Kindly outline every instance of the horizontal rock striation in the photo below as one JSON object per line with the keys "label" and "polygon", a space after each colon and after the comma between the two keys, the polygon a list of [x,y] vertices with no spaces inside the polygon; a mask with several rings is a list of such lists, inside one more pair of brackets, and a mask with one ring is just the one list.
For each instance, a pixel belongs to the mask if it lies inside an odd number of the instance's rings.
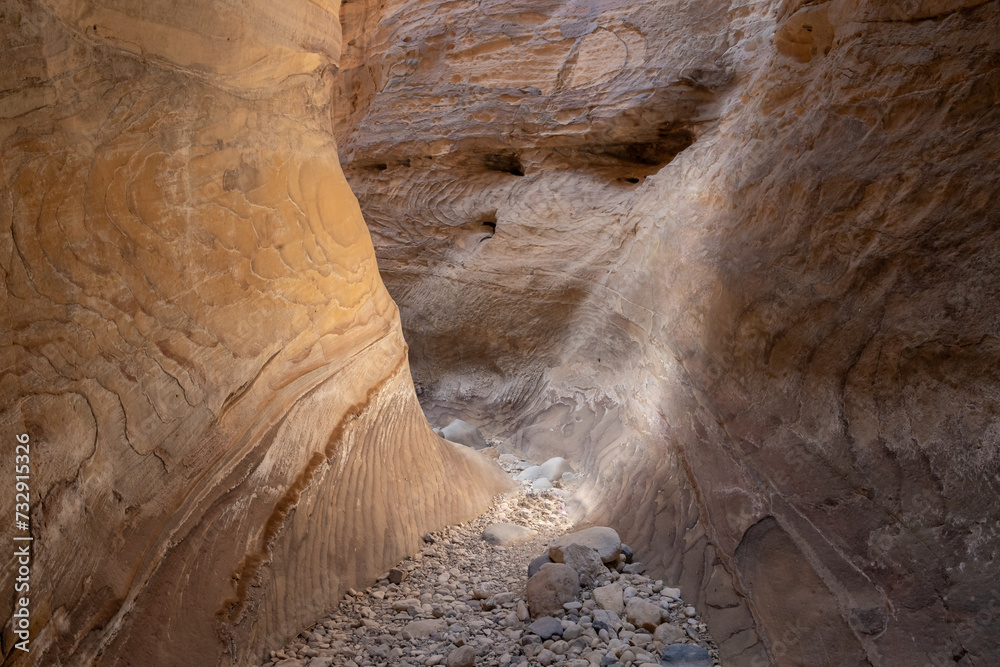
{"label": "horizontal rock striation", "polygon": [[[417,405],[396,309],[381,283],[368,230],[339,165],[330,125],[328,69],[340,55],[337,3],[248,3],[237,13],[217,3],[153,2],[127,12],[114,3],[9,2],[0,9],[4,91],[0,106],[0,260],[2,307],[0,431],[12,450],[14,434],[28,433],[31,444],[31,652],[15,650],[10,605],[0,611],[4,665],[243,665],[257,662],[334,606],[344,589],[369,581],[419,545],[422,533],[474,516],[509,484],[499,467],[434,435]],[[0,591],[14,591],[15,561],[9,548],[0,560]],[[4,479],[13,480],[13,453],[0,459]],[[0,535],[10,545],[13,527],[7,522]]]}
{"label": "horizontal rock striation", "polygon": [[369,222],[387,287],[400,305],[417,387],[426,412],[441,424],[459,416],[512,439],[534,459],[565,456],[596,480],[577,498],[582,517],[615,526],[639,556],[698,602],[725,664],[990,664],[1000,658],[996,579],[998,547],[997,345],[998,151],[1000,147],[1000,6],[992,1],[858,2],[607,2],[592,3],[352,3],[346,6],[343,72],[335,85],[334,115],[347,173]]}

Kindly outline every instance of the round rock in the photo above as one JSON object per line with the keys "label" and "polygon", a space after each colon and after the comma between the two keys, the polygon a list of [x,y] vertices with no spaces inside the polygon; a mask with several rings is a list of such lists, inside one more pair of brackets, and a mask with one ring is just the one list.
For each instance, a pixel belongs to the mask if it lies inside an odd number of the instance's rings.
{"label": "round rock", "polygon": [[529,578],[538,572],[542,565],[552,562],[547,552],[546,553],[532,560],[528,566],[528,576]]}
{"label": "round rock", "polygon": [[537,635],[543,639],[548,639],[554,636],[562,636],[563,628],[561,621],[551,616],[542,616],[530,624],[529,631]]}
{"label": "round rock", "polygon": [[531,466],[524,470],[515,477],[516,481],[532,482],[543,477],[543,469],[539,466]]}
{"label": "round rock", "polygon": [[674,644],[664,648],[660,665],[667,667],[712,667],[712,662],[709,653],[703,648],[699,646],[688,644]]}
{"label": "round rock", "polygon": [[565,458],[559,457],[553,457],[544,462],[540,467],[543,476],[550,481],[554,481],[562,478],[563,473],[574,473],[575,471]]}
{"label": "round rock", "polygon": [[580,576],[580,582],[583,587],[591,588],[598,579],[607,576],[609,572],[596,551],[588,547],[578,544],[569,544],[563,550],[564,562],[574,568]]}
{"label": "round rock", "polygon": [[552,483],[544,477],[539,477],[541,478],[535,480],[531,485],[532,490],[539,491],[543,491],[552,489],[553,487]]}
{"label": "round rock", "polygon": [[485,449],[488,445],[478,428],[461,420],[455,420],[441,430],[441,437],[453,442],[467,446],[477,450]]}
{"label": "round rock", "polygon": [[616,562],[621,551],[621,541],[616,531],[608,527],[594,527],[561,536],[549,544],[549,558],[556,563],[564,563],[563,551],[569,544],[577,544],[588,547],[596,551],[604,563],[612,563]]}
{"label": "round rock", "polygon": [[445,663],[447,667],[474,667],[476,658],[476,652],[474,647],[470,645],[465,645],[450,652]]}
{"label": "round rock", "polygon": [[535,532],[520,525],[508,523],[491,524],[485,528],[482,534],[482,539],[489,544],[507,546],[524,540],[534,535]]}
{"label": "round rock", "polygon": [[528,607],[533,617],[548,616],[554,616],[562,612],[564,603],[575,600],[580,591],[579,576],[573,568],[563,563],[549,563],[543,565],[535,575],[528,580],[526,590],[526,595]]}

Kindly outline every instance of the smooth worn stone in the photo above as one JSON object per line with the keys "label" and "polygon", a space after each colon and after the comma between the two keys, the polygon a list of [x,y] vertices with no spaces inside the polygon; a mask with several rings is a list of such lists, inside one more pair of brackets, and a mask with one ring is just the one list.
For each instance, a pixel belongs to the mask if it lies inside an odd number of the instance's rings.
{"label": "smooth worn stone", "polygon": [[527,482],[533,482],[543,477],[543,471],[541,466],[531,466],[520,473],[514,478],[518,481]]}
{"label": "smooth worn stone", "polygon": [[681,627],[670,623],[662,623],[653,631],[653,640],[663,645],[663,647],[671,644],[680,643],[686,636],[685,630]]}
{"label": "smooth worn stone", "polygon": [[501,523],[488,526],[482,533],[482,539],[489,544],[507,546],[511,545],[529,538],[535,535],[535,531],[513,523]]}
{"label": "smooth worn stone", "polygon": [[510,592],[505,591],[495,594],[493,597],[495,604],[499,606],[502,606],[512,602],[515,598],[514,594]]}
{"label": "smooth worn stone", "polygon": [[632,549],[628,545],[623,543],[621,546],[621,553],[625,556],[625,560],[626,564],[630,564],[633,562],[633,558],[634,554]]}
{"label": "smooth worn stone", "polygon": [[646,568],[645,564],[638,562],[634,562],[629,564],[624,565],[623,572],[627,574],[641,574],[645,572]]}
{"label": "smooth worn stone", "polygon": [[421,604],[419,600],[411,598],[407,599],[399,600],[392,602],[392,609],[396,611],[406,611],[412,607],[420,608]]}
{"label": "smooth worn stone", "polygon": [[552,484],[548,479],[542,477],[532,482],[531,486],[532,490],[537,491],[542,491],[549,490],[554,488]]}
{"label": "smooth worn stone", "polygon": [[669,587],[664,587],[661,591],[661,595],[667,597],[675,599],[681,599],[681,591],[679,588]]}
{"label": "smooth worn stone", "polygon": [[470,645],[466,645],[452,651],[448,654],[446,662],[446,667],[474,667],[476,660],[476,649]]}
{"label": "smooth worn stone", "polygon": [[558,655],[563,655],[568,652],[569,648],[569,643],[564,640],[559,640],[555,642],[548,648]]}
{"label": "smooth worn stone", "polygon": [[334,657],[324,656],[322,657],[314,657],[307,663],[306,667],[332,667],[334,661]]}
{"label": "smooth worn stone", "polygon": [[542,616],[531,623],[528,627],[529,631],[537,635],[543,639],[548,639],[554,636],[561,636],[563,632],[563,625],[559,620],[551,616]]}
{"label": "smooth worn stone", "polygon": [[547,552],[546,553],[536,558],[529,563],[528,570],[528,578],[532,577],[544,564],[552,562]]}
{"label": "smooth worn stone", "polygon": [[525,602],[519,600],[516,607],[516,615],[518,620],[522,622],[526,621],[529,617],[529,611],[527,606]]}
{"label": "smooth worn stone", "polygon": [[417,639],[426,637],[436,632],[440,632],[446,630],[448,626],[447,622],[443,619],[427,619],[413,621],[405,625],[401,632],[403,639]]}
{"label": "smooth worn stone", "polygon": [[452,442],[460,444],[479,450],[486,448],[488,444],[478,428],[461,420],[456,419],[441,430],[441,437]]}
{"label": "smooth worn stone", "polygon": [[575,600],[580,591],[579,576],[573,568],[562,563],[549,563],[542,566],[537,573],[528,580],[526,596],[529,610],[533,616],[555,615],[561,613],[563,603]]}
{"label": "smooth worn stone", "polygon": [[576,570],[580,578],[581,585],[588,588],[594,585],[599,579],[608,575],[608,570],[597,551],[588,546],[573,543],[566,546],[562,551],[564,563]]}
{"label": "smooth worn stone", "polygon": [[544,649],[535,656],[535,660],[539,665],[546,666],[551,665],[558,661],[559,657],[549,649]]}
{"label": "smooth worn stone", "polygon": [[623,597],[623,588],[620,584],[615,583],[593,589],[593,596],[594,600],[601,609],[609,610],[617,614],[623,613],[625,609],[625,605]]}
{"label": "smooth worn stone", "polygon": [[688,644],[673,644],[665,648],[661,656],[661,665],[665,667],[712,667],[712,661],[708,651],[699,646]]}
{"label": "smooth worn stone", "polygon": [[599,609],[593,611],[594,627],[598,627],[598,624],[602,624],[610,630],[616,632],[623,627],[622,619],[614,611]]}
{"label": "smooth worn stone", "polygon": [[578,544],[589,547],[597,551],[603,563],[612,563],[616,562],[621,551],[621,541],[616,531],[608,527],[594,527],[561,536],[549,544],[549,556],[552,561],[559,563],[564,562],[563,551],[569,544]]}
{"label": "smooth worn stone", "polygon": [[553,457],[544,462],[540,467],[542,472],[543,477],[551,481],[555,481],[562,478],[564,473],[574,473],[575,471],[571,465],[563,457]]}

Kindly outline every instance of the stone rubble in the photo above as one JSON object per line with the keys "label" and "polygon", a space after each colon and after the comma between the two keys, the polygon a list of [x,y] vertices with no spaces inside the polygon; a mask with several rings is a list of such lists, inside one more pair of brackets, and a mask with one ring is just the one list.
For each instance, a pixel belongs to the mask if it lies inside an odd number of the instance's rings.
{"label": "stone rubble", "polygon": [[[718,650],[693,607],[680,600],[680,591],[644,575],[643,564],[632,562],[632,552],[610,528],[587,529],[574,536],[564,508],[562,486],[574,483],[572,474],[563,477],[553,474],[554,480],[527,475],[519,492],[499,496],[489,511],[472,521],[424,536],[425,547],[396,566],[363,591],[349,590],[338,608],[281,650],[274,651],[262,667],[432,667],[563,665],[567,667],[629,667],[646,664],[685,667],[719,667]],[[497,459],[509,474],[531,469],[533,465],[507,453]],[[510,525],[523,527],[506,546],[495,539],[498,533],[511,534]],[[551,460],[541,465],[554,473],[569,467],[564,460]],[[539,491],[532,488],[539,478],[551,483],[555,488]],[[551,554],[584,570],[580,574],[566,564],[550,562]],[[527,576],[530,562],[534,566],[532,579]]]}

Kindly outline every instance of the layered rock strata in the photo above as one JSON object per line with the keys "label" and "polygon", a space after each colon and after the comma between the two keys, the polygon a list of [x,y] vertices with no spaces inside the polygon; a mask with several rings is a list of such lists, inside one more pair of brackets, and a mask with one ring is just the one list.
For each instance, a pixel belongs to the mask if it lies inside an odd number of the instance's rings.
{"label": "layered rock strata", "polygon": [[370,224],[387,287],[400,305],[415,378],[425,410],[441,425],[458,416],[515,441],[534,459],[563,455],[598,481],[578,498],[583,517],[616,527],[639,556],[696,601],[719,644],[724,664],[990,664],[1000,659],[996,555],[1000,544],[996,302],[1000,219],[992,202],[1000,186],[1000,8],[996,1],[636,2],[357,2],[346,5],[344,68],[334,87],[344,167]]}
{"label": "layered rock strata", "polygon": [[[332,607],[347,587],[369,581],[419,544],[426,531],[476,515],[509,483],[497,466],[434,435],[416,404],[396,308],[381,283],[368,231],[339,165],[330,125],[330,68],[340,57],[338,2],[246,3],[149,2],[128,9],[118,2],[0,2],[3,94],[0,103],[0,264],[4,318],[0,343],[0,432],[13,452],[14,434],[27,433],[31,444],[31,652],[15,650],[10,606],[1,609],[4,665],[243,665],[256,662]],[[0,588],[10,600],[17,571],[11,548],[0,559]],[[0,457],[0,478],[13,481],[14,455]],[[14,527],[4,523],[0,536],[9,545]]]}

